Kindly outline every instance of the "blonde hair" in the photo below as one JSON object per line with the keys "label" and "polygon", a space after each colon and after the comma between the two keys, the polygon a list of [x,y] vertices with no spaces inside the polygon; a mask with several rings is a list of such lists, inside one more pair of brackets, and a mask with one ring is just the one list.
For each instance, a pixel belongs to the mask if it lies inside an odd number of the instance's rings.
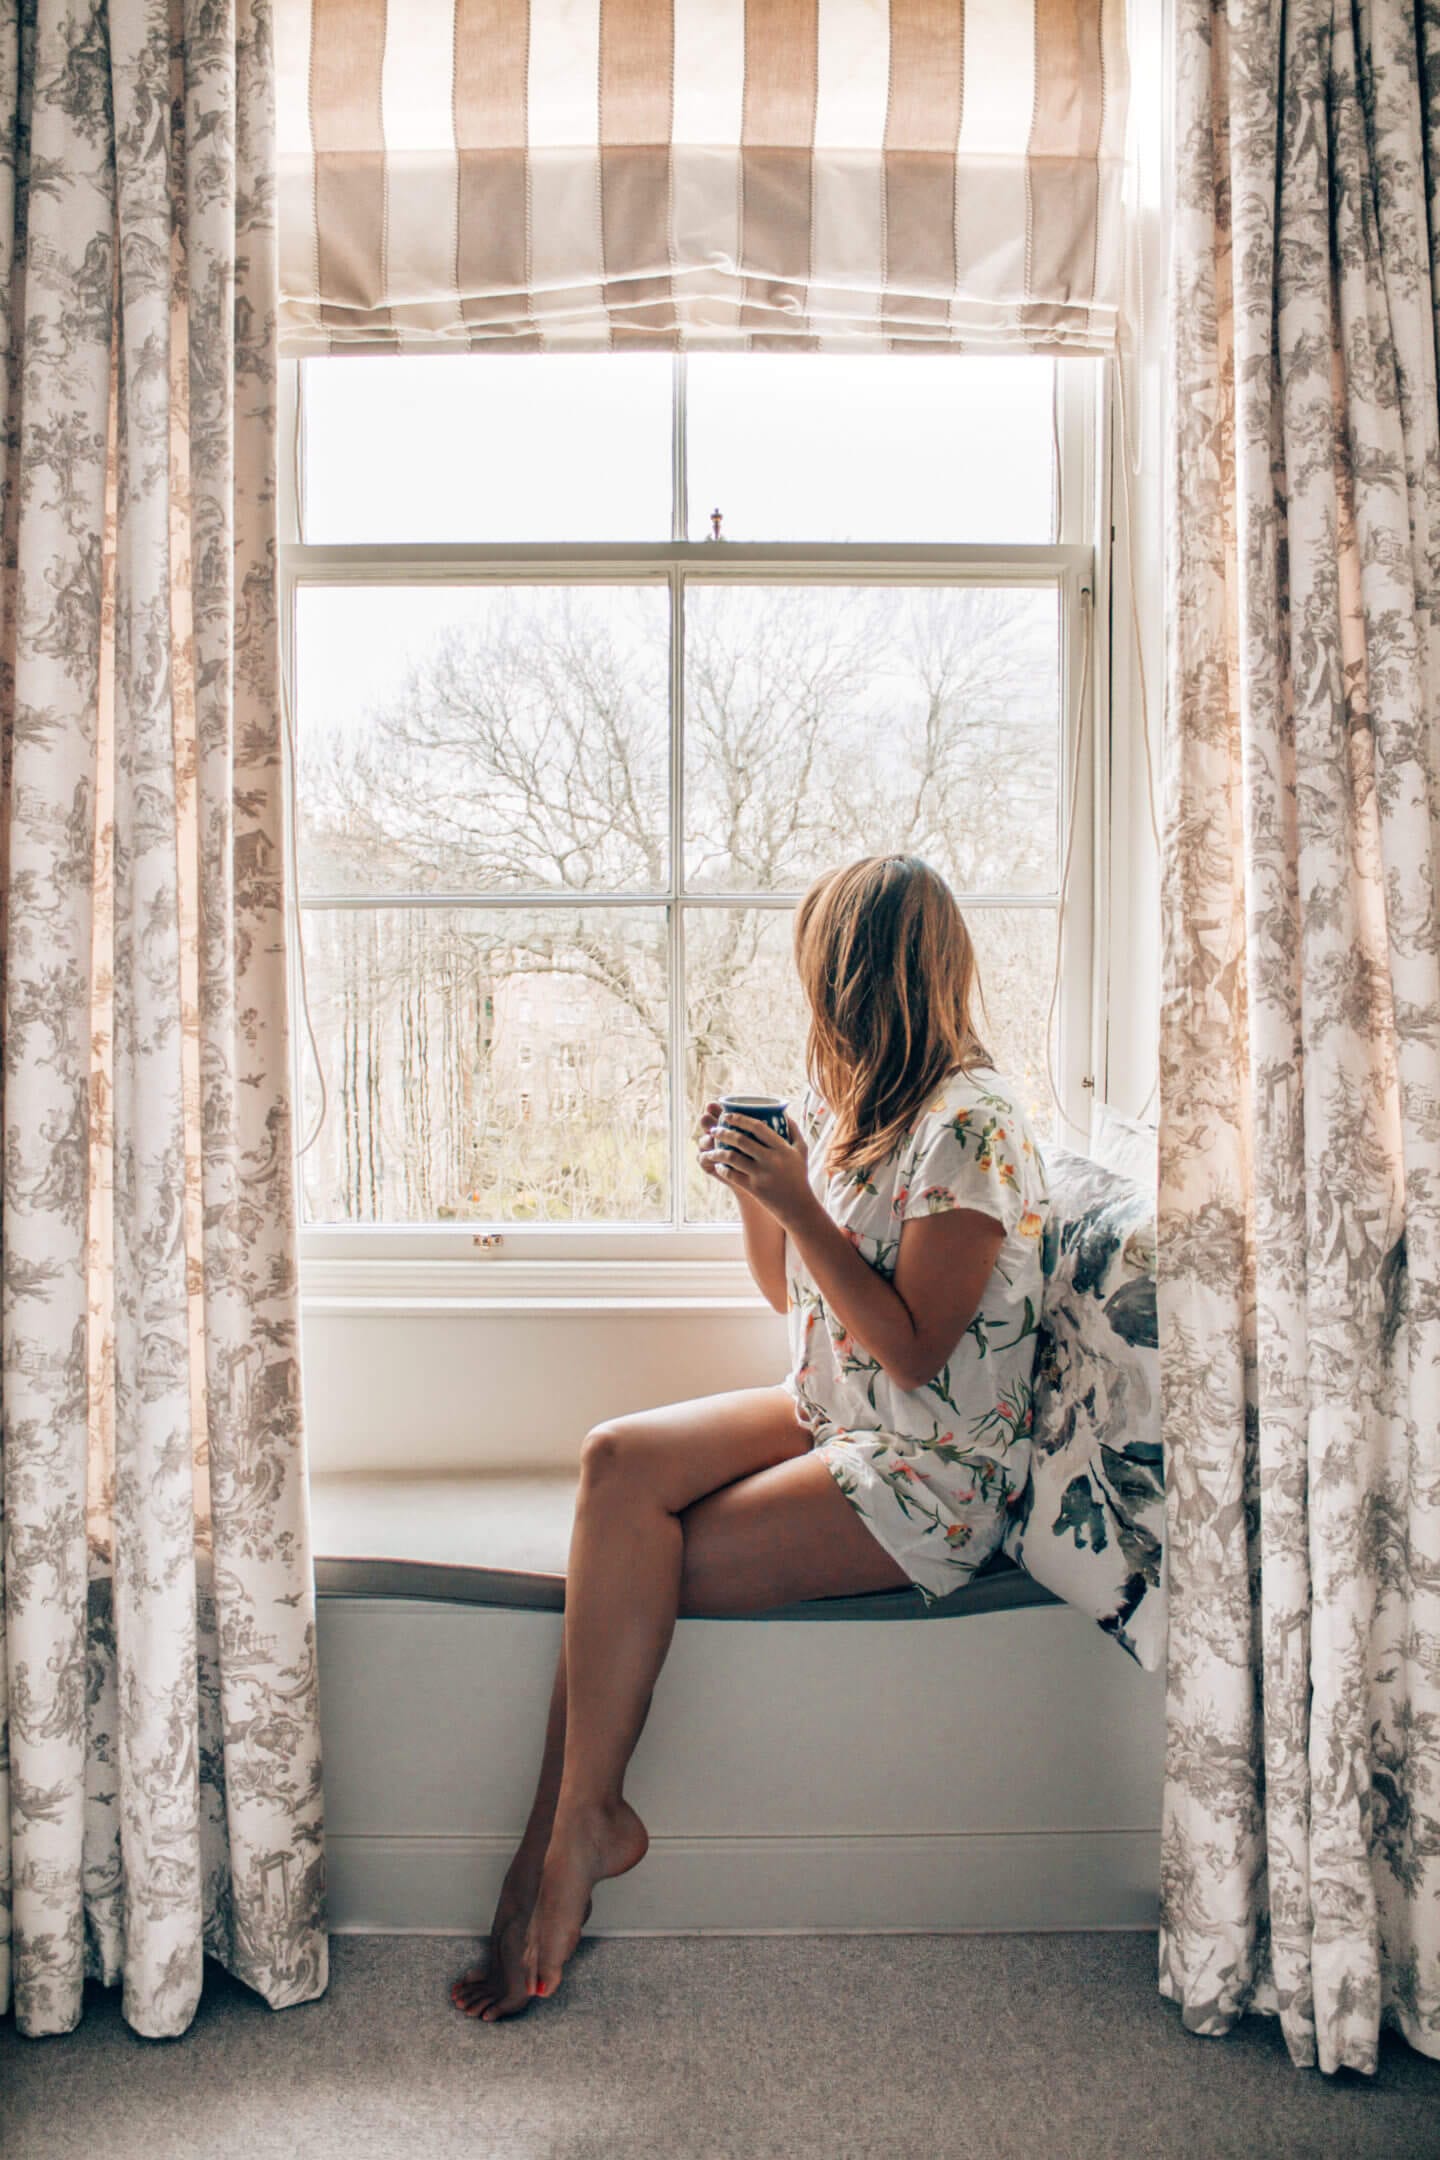
{"label": "blonde hair", "polygon": [[904,1136],[921,1106],[947,1074],[991,1063],[974,1025],[974,1004],[983,1002],[973,941],[950,888],[934,869],[915,856],[876,855],[824,874],[811,885],[798,906],[794,929],[795,960],[811,1015],[805,1054],[809,1079],[834,1117],[826,1168],[863,1174],[887,1157]]}

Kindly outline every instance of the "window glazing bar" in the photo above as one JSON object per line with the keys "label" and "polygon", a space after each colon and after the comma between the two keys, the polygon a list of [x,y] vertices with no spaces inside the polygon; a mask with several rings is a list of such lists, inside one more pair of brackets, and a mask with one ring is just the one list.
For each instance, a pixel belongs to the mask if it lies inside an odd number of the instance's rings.
{"label": "window glazing bar", "polygon": [[287,545],[282,551],[285,570],[297,583],[409,583],[494,578],[512,582],[550,582],[586,577],[622,582],[647,574],[661,578],[677,567],[694,578],[771,575],[778,581],[902,582],[910,578],[935,577],[1022,583],[1047,581],[1089,569],[1093,553],[1086,546],[1057,546],[803,544],[675,541],[658,543],[528,544]]}
{"label": "window glazing bar", "polygon": [[[659,910],[674,905],[692,908],[793,910],[803,896],[800,891],[780,894],[657,891],[653,893],[576,891],[552,888],[527,892],[415,892],[301,895],[300,906],[308,910],[351,911],[398,909],[554,910],[623,908]],[[964,908],[1053,908],[1058,902],[1057,891],[956,893],[957,902]]]}
{"label": "window glazing bar", "polygon": [[670,661],[668,758],[669,770],[669,878],[671,891],[667,903],[666,933],[668,965],[668,1087],[670,1186],[670,1220],[675,1228],[683,1221],[687,1163],[686,1149],[687,999],[683,913],[679,901],[684,862],[684,777],[685,615],[680,572],[672,568],[670,589],[669,654]]}

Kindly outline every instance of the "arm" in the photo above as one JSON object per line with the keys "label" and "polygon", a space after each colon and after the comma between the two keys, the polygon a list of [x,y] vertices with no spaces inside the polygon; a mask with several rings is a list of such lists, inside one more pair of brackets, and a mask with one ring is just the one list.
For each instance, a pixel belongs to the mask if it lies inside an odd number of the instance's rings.
{"label": "arm", "polygon": [[703,1172],[731,1189],[739,1205],[746,1261],[754,1283],[774,1310],[782,1314],[788,1309],[788,1294],[785,1270],[785,1229],[759,1199],[718,1172],[726,1157],[716,1158],[709,1150],[710,1137],[721,1113],[719,1103],[707,1104],[701,1119],[702,1134],[698,1155]]}
{"label": "arm", "polygon": [[756,1121],[740,1120],[745,1139],[744,1155],[732,1157],[723,1180],[771,1215],[782,1237],[789,1231],[827,1305],[898,1386],[912,1391],[935,1377],[976,1312],[1006,1235],[1002,1222],[978,1210],[956,1209],[904,1223],[893,1281],[888,1282],[856,1250],[813,1194],[797,1151]]}

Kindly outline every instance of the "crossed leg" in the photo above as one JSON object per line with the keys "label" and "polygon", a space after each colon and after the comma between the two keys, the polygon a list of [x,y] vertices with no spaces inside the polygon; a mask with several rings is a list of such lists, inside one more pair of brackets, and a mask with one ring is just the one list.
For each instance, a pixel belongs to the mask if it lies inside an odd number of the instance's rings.
{"label": "crossed leg", "polygon": [[466,1973],[450,1991],[458,2009],[488,2021],[524,2008],[534,1994],[552,1994],[583,1927],[595,1881],[633,1868],[647,1850],[648,1834],[623,1796],[623,1776],[645,1720],[678,1613],[721,1617],[770,1609],[793,1600],[899,1587],[907,1579],[840,1494],[784,1389],[771,1387],[704,1398],[602,1424],[585,1441],[567,1578],[565,1621],[540,1775],[531,1815],[496,1908],[487,1963]]}

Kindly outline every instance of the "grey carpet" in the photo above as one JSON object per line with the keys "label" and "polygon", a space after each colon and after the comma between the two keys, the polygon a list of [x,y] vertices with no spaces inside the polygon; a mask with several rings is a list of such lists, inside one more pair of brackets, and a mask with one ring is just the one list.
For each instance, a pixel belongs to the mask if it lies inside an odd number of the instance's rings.
{"label": "grey carpet", "polygon": [[63,2039],[28,2043],[0,2023],[0,2152],[10,2160],[560,2160],[1011,2160],[1330,2160],[1436,2160],[1440,2153],[1440,2066],[1387,2033],[1376,2079],[1293,2070],[1274,2020],[1252,2017],[1223,2042],[1192,2037],[1154,1990],[1153,1935],[598,1940],[584,1944],[557,1999],[491,2028],[460,2020],[444,1993],[465,1946],[448,1938],[339,1938],[326,2000],[277,2015],[213,1968],[198,2019],[182,2042],[141,2042],[121,2022],[117,1997],[94,1990],[80,2029]]}

